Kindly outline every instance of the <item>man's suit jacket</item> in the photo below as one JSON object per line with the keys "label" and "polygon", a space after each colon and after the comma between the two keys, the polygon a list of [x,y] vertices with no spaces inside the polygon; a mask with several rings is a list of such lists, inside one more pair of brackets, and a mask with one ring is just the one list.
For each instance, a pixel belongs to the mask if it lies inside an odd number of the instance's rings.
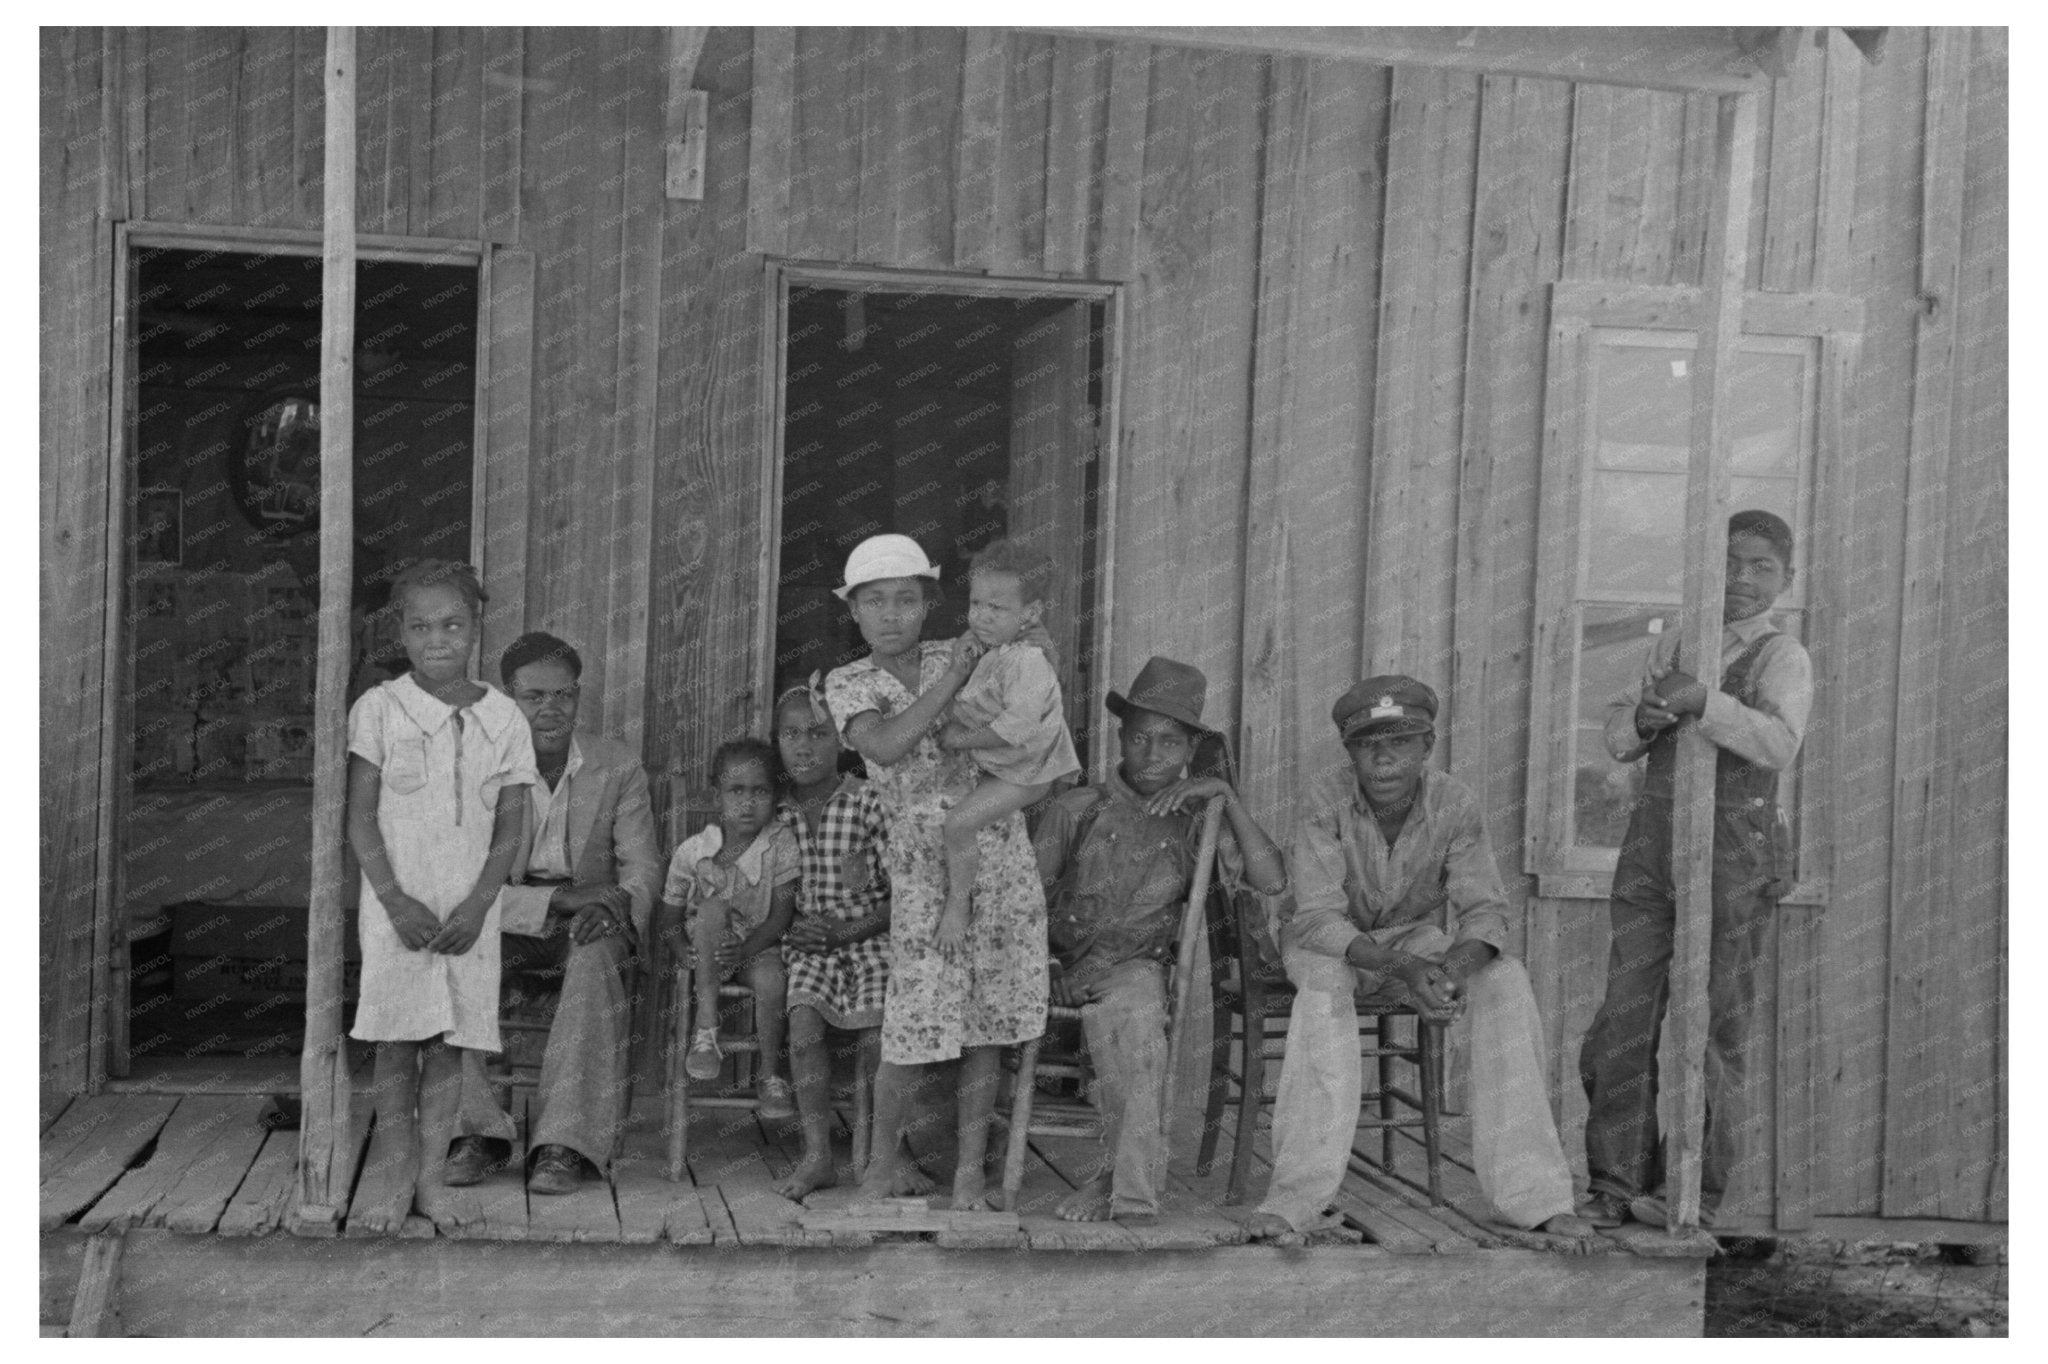
{"label": "man's suit jacket", "polygon": [[[647,777],[638,756],[622,744],[603,736],[578,734],[572,741],[581,763],[563,781],[569,799],[567,841],[573,882],[577,885],[617,884],[629,892],[633,925],[642,942],[647,938],[650,913],[660,885],[662,871],[654,830]],[[509,884],[499,893],[500,931],[533,935],[541,933],[553,888]],[[525,807],[521,842],[511,870],[513,883],[524,879],[536,827],[530,796]]]}

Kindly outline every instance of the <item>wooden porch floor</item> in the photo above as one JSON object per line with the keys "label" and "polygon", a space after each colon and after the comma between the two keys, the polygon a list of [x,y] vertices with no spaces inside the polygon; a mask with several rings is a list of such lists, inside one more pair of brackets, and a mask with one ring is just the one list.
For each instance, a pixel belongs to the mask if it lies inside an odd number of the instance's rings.
{"label": "wooden porch floor", "polygon": [[[143,1315],[124,1329],[196,1334],[355,1330],[367,1322],[410,1333],[574,1330],[611,1332],[1324,1333],[1501,1333],[1697,1334],[1703,1297],[1699,1247],[1677,1259],[1660,1233],[1602,1241],[1593,1255],[1555,1253],[1570,1246],[1486,1219],[1453,1119],[1446,1208],[1359,1160],[1337,1199],[1342,1224],[1297,1250],[1246,1244],[1242,1223],[1268,1178],[1262,1136],[1246,1205],[1223,1205],[1229,1138],[1211,1175],[1193,1174],[1194,1130],[1181,1130],[1159,1225],[1064,1223],[1051,1210],[1082,1176],[1092,1143],[1071,1137],[1035,1140],[1016,1217],[927,1217],[898,1229],[833,1226],[771,1191],[797,1152],[794,1122],[761,1122],[751,1110],[700,1110],[693,1122],[687,1180],[666,1180],[657,1103],[638,1104],[612,1174],[565,1197],[530,1196],[511,1170],[474,1188],[481,1222],[460,1238],[441,1237],[423,1218],[403,1218],[395,1235],[365,1229],[402,1208],[409,1192],[365,1160],[371,1121],[365,1095],[354,1106],[352,1197],[335,1240],[285,1235],[299,1133],[259,1126],[266,1099],[252,1076],[214,1078],[252,1092],[166,1093],[149,1086],[75,1100],[44,1119],[41,1148],[44,1316],[64,1320],[99,1272],[114,1281],[105,1298]],[[964,1286],[1017,1279],[1007,1316],[969,1305],[900,1314],[894,1294],[918,1285],[935,1292],[958,1276]],[[589,1305],[562,1286],[571,1281],[598,1286],[646,1282],[650,1296],[624,1317],[577,1317]],[[712,1293],[766,1278],[782,1284],[774,1293],[749,1287],[730,1317],[692,1309],[677,1317],[678,1275]],[[365,1303],[328,1300],[318,1288],[341,1274],[368,1285]],[[396,1287],[418,1274],[433,1279],[448,1317]],[[492,1283],[490,1313],[464,1318],[462,1283]],[[1097,1293],[1087,1313],[1044,1317],[1035,1292],[1054,1304]],[[99,1271],[89,1247],[126,1245],[127,1268]],[[1420,1148],[1408,1143],[1395,1172],[1421,1181]],[[1371,1291],[1325,1316],[1320,1305],[1348,1292],[1369,1279]],[[215,1296],[193,1299],[185,1280],[202,1275]],[[369,1312],[387,1294],[394,1316]],[[796,1312],[795,1294],[822,1295]],[[1473,1305],[1493,1290],[1510,1297]]]}
{"label": "wooden porch floor", "polygon": [[[1069,1223],[1052,1216],[1056,1203],[1085,1177],[1094,1143],[1078,1138],[1034,1138],[1013,1229],[986,1228],[963,1216],[942,1231],[870,1231],[805,1227],[806,1208],[772,1193],[771,1185],[791,1170],[799,1147],[795,1121],[766,1121],[747,1109],[701,1109],[693,1116],[687,1180],[666,1180],[658,1104],[645,1099],[634,1107],[623,1153],[608,1176],[565,1196],[529,1196],[514,1166],[471,1190],[481,1221],[464,1239],[697,1245],[844,1246],[927,1236],[940,1246],[1005,1245],[1054,1250],[1195,1249],[1244,1243],[1243,1222],[1270,1173],[1263,1129],[1244,1206],[1223,1204],[1231,1138],[1224,1136],[1211,1174],[1195,1175],[1193,1124],[1178,1132],[1160,1222],[1156,1227]],[[171,1074],[124,1091],[77,1099],[44,1119],[40,1152],[40,1226],[46,1231],[68,1226],[87,1233],[154,1226],[192,1234],[260,1235],[284,1226],[299,1133],[260,1126],[270,1078],[230,1064],[207,1071],[215,1092],[181,1093],[167,1087],[202,1077]],[[1463,1118],[1447,1119],[1446,1206],[1433,1208],[1418,1187],[1426,1174],[1419,1143],[1403,1138],[1392,1174],[1357,1158],[1336,1202],[1343,1226],[1313,1236],[1314,1244],[1372,1244],[1396,1254],[1457,1254],[1499,1248],[1574,1250],[1568,1241],[1504,1227],[1488,1218],[1470,1169]],[[358,1093],[349,1143],[352,1194],[339,1234],[358,1237],[389,1223],[405,1237],[434,1237],[430,1223],[403,1215],[410,1197],[393,1170],[365,1165],[372,1119],[366,1094]],[[849,1142],[842,1115],[835,1148],[843,1162]],[[943,1150],[925,1159],[934,1172],[951,1168]],[[1640,1239],[1623,1237],[1612,1248],[1641,1250]],[[812,1196],[814,1205],[835,1201],[830,1193]]]}

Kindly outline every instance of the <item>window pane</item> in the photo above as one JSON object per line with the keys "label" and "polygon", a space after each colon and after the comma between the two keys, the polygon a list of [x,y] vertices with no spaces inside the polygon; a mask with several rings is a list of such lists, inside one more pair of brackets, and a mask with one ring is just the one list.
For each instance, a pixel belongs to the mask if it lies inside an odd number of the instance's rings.
{"label": "window pane", "polygon": [[[1806,355],[1797,352],[1745,350],[1737,356],[1730,467],[1735,474],[1776,475],[1790,479],[1796,477],[1804,427]],[[1792,509],[1788,506],[1780,514],[1789,517]]]}
{"label": "window pane", "polygon": [[1675,600],[1682,590],[1681,553],[1685,480],[1683,474],[1652,474],[1595,470],[1588,491],[1587,579],[1580,596],[1595,599],[1646,600],[1668,593]]}
{"label": "window pane", "polygon": [[1777,478],[1750,477],[1737,474],[1731,478],[1730,507],[1735,510],[1758,509],[1774,512],[1792,526],[1798,526],[1796,501],[1797,487],[1795,480],[1789,477]]}
{"label": "window pane", "polygon": [[1690,393],[1688,350],[1658,345],[1630,345],[1608,342],[1595,349],[1594,404],[1595,464],[1667,470],[1684,475],[1689,441]]}

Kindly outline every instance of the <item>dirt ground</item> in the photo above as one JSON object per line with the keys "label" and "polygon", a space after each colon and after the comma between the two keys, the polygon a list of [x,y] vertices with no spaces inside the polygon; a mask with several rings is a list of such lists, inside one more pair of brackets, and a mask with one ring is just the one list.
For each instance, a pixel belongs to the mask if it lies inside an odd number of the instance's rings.
{"label": "dirt ground", "polygon": [[2002,1337],[2008,1333],[2007,1271],[2005,1247],[1964,1248],[1882,1243],[1851,1244],[1821,1240],[1731,1241],[1707,1269],[1705,1335],[1711,1337]]}

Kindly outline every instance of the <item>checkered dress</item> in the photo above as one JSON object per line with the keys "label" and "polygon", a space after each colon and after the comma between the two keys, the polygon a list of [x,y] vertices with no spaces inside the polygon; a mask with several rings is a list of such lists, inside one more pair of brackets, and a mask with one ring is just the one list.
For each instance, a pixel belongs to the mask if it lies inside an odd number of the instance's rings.
{"label": "checkered dress", "polygon": [[[887,828],[877,791],[864,780],[848,775],[826,802],[814,834],[794,804],[784,801],[777,816],[797,834],[801,872],[800,914],[848,921],[862,919],[887,907],[890,887],[882,862]],[[852,1030],[881,1026],[888,978],[889,936],[884,934],[821,953],[800,952],[785,943],[783,949],[788,978],[787,1008],[808,1005],[816,1009],[829,1027]]]}

